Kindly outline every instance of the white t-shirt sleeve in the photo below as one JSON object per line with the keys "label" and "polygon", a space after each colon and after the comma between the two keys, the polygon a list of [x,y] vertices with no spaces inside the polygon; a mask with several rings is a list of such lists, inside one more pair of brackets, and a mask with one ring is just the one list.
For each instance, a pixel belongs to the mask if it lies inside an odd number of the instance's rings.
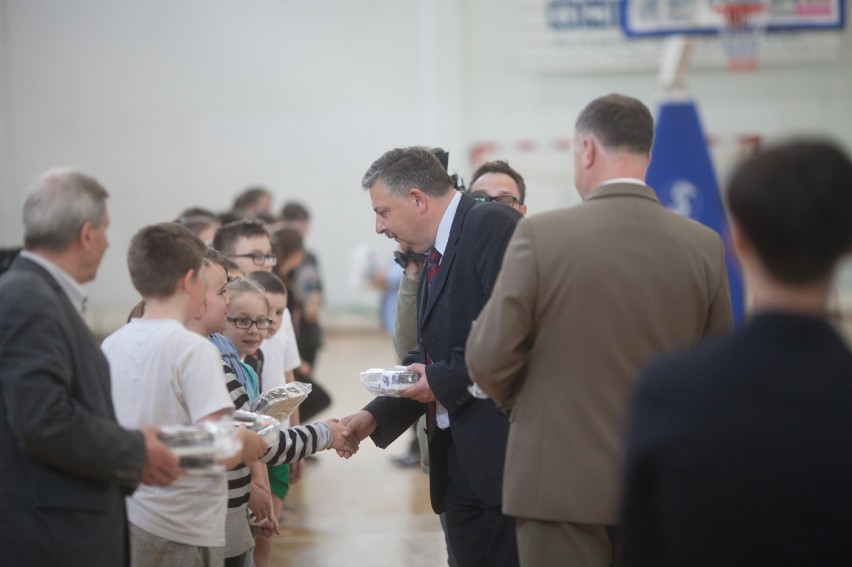
{"label": "white t-shirt sleeve", "polygon": [[177,358],[174,376],[176,392],[182,400],[191,422],[194,423],[211,414],[226,409],[233,409],[233,405],[226,387],[221,358],[217,349],[212,343],[203,337],[187,333]]}
{"label": "white t-shirt sleeve", "polygon": [[296,341],[294,329],[291,316],[289,309],[285,309],[282,318],[282,322],[278,334],[287,333],[283,338],[286,344],[284,352],[284,369],[286,373],[297,368],[301,365],[300,355]]}
{"label": "white t-shirt sleeve", "polygon": [[285,382],[284,357],[284,344],[278,332],[274,336],[264,340],[260,347],[264,360],[262,374],[262,388],[264,392],[277,387],[283,386]]}

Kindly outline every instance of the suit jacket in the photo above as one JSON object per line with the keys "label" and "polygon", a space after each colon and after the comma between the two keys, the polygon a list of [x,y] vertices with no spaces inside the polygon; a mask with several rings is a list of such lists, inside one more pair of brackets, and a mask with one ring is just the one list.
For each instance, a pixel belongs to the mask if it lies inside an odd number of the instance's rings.
{"label": "suit jacket", "polygon": [[[489,296],[499,270],[505,248],[520,216],[514,209],[500,204],[477,204],[468,195],[462,195],[453,221],[448,243],[425,304],[418,298],[418,347],[407,355],[403,363],[427,362],[427,353],[433,362],[425,368],[429,384],[436,397],[449,412],[452,437],[460,456],[461,465],[481,500],[499,505],[508,421],[491,401],[473,398],[467,389],[471,384],[466,367],[464,345],[471,325]],[[425,404],[401,398],[378,397],[364,408],[375,417],[378,426],[372,438],[378,447],[385,447],[398,437],[424,413]],[[447,473],[444,437],[437,435],[430,442],[430,482],[432,507],[438,513],[442,512]],[[421,279],[419,298],[423,297],[425,273]]]}
{"label": "suit jacket", "polygon": [[494,291],[468,341],[468,366],[475,381],[499,403],[511,409],[503,501],[506,514],[530,519],[593,524],[614,524],[617,518],[625,416],[628,399],[640,367],[653,356],[676,347],[694,344],[708,334],[732,329],[732,317],[722,242],[715,232],[665,209],[648,186],[627,183],[599,186],[581,205],[529,217],[520,223],[509,246]]}
{"label": "suit jacket", "polygon": [[628,441],[623,536],[624,565],[684,566],[689,565],[727,566],[852,565],[852,409],[852,354],[832,328],[823,320],[793,314],[769,313],[759,315],[733,338],[704,346],[687,354],[657,362],[646,371],[639,384],[633,406]]}
{"label": "suit jacket", "polygon": [[0,428],[0,544],[5,560],[12,558],[15,565],[114,566],[127,562],[127,529],[123,497],[140,476],[146,458],[142,433],[123,430],[116,422],[110,392],[109,367],[95,339],[55,279],[39,265],[25,258],[17,258],[9,271],[0,278],[0,398],[3,407]]}

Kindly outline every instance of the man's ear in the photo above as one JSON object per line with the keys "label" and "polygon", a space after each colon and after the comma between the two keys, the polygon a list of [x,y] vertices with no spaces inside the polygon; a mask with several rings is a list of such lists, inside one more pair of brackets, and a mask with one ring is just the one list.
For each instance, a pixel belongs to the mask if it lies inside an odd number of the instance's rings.
{"label": "man's ear", "polygon": [[597,157],[598,148],[596,140],[591,136],[585,136],[582,141],[582,148],[581,163],[584,169],[589,169],[594,164]]}
{"label": "man's ear", "polygon": [[83,223],[83,224],[78,233],[78,243],[83,250],[87,250],[91,247],[93,239],[94,226],[91,221],[87,221]]}
{"label": "man's ear", "polygon": [[415,206],[421,214],[428,209],[428,197],[423,191],[418,188],[413,188],[409,190],[408,198],[413,200]]}

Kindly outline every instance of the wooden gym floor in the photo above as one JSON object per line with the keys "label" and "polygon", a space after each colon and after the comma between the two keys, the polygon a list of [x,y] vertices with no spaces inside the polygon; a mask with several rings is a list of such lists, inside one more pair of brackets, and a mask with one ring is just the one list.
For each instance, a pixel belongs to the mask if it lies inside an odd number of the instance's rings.
{"label": "wooden gym floor", "polygon": [[[407,432],[386,450],[379,449],[369,439],[362,442],[359,452],[350,460],[340,459],[333,450],[320,453],[313,462],[306,462],[304,478],[290,490],[284,505],[288,509],[281,533],[274,538],[272,565],[279,567],[335,567],[339,566],[392,567],[437,567],[447,564],[444,537],[437,517],[431,510],[428,494],[428,478],[418,467],[400,468],[391,462],[391,457],[405,453],[413,434]],[[393,366],[395,359],[390,339],[383,333],[377,332],[328,333],[317,364],[317,378],[332,395],[332,406],[317,418],[343,417],[363,407],[373,397],[359,384],[359,372],[368,368]]]}

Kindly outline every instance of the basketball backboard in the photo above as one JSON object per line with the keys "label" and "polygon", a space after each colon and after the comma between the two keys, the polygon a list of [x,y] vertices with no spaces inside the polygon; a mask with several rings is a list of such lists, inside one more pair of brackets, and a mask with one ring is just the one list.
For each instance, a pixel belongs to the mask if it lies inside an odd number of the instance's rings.
{"label": "basketball backboard", "polygon": [[766,23],[766,31],[773,32],[834,30],[845,27],[845,0],[620,0],[620,20],[624,33],[629,37],[663,36],[680,34],[693,35],[709,35],[721,33],[725,26],[724,7],[734,5],[764,7],[768,16]]}

